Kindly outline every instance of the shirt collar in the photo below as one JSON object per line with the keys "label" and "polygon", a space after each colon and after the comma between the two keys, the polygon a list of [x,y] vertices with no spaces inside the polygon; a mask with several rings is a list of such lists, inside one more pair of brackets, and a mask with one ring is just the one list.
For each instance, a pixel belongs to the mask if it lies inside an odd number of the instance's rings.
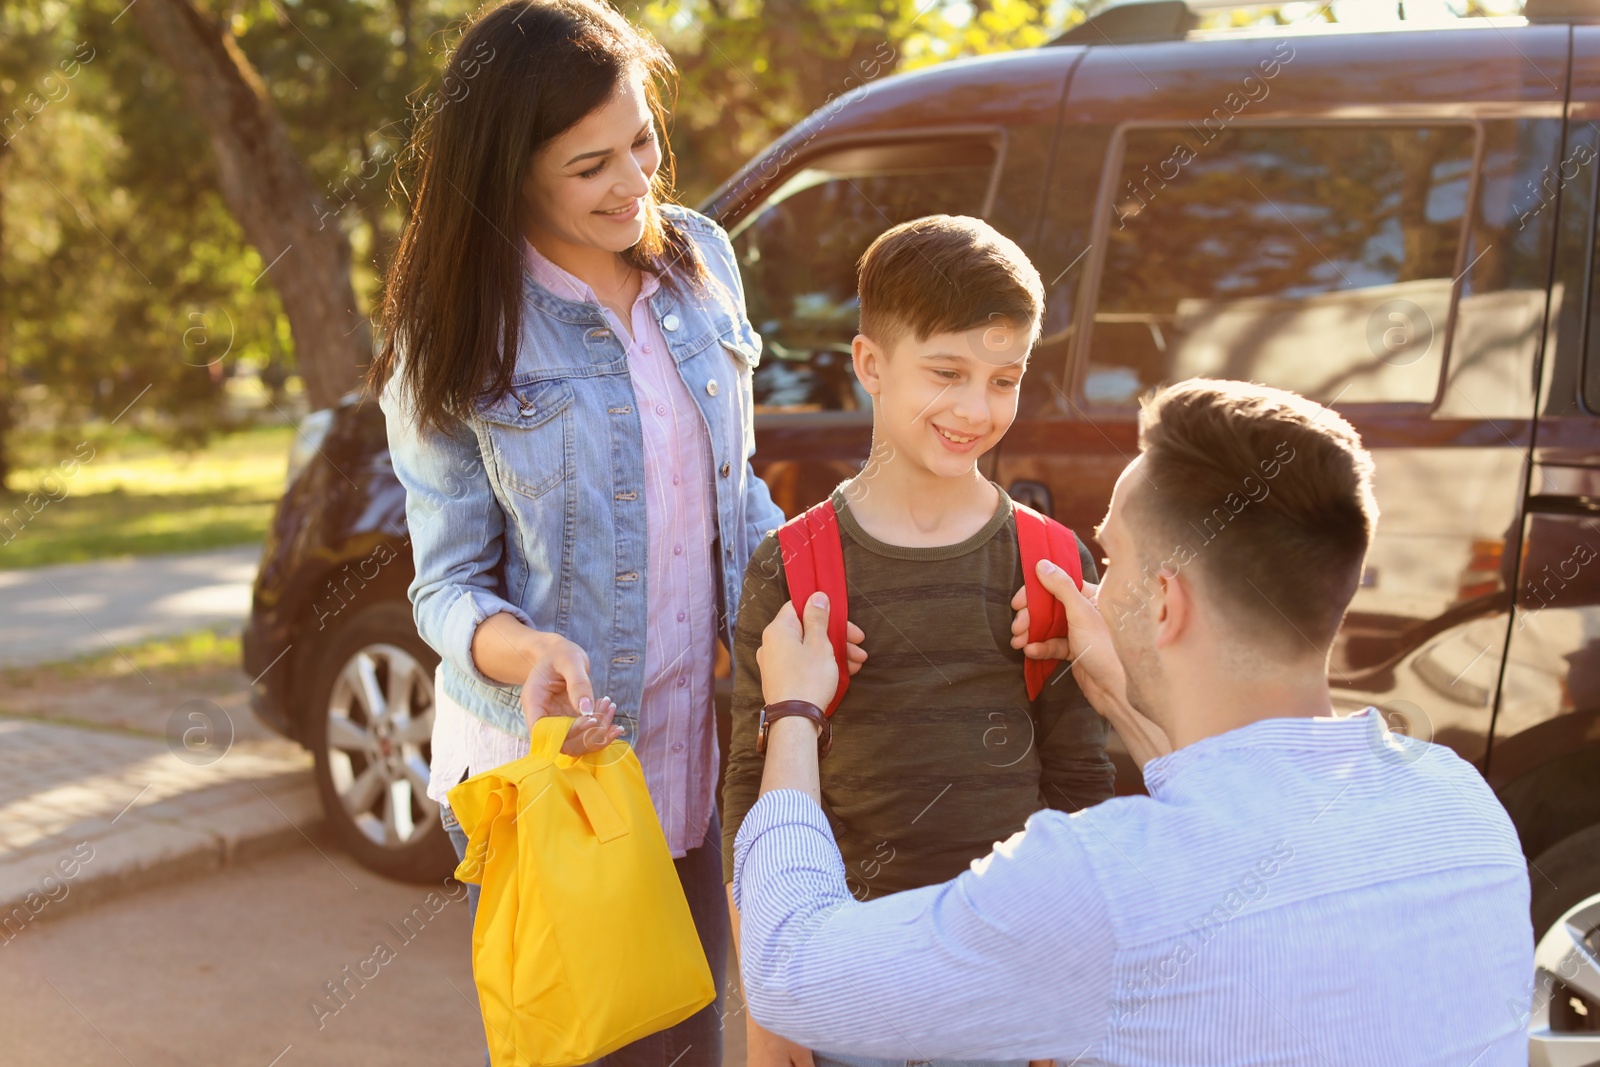
{"label": "shirt collar", "polygon": [[1376,757],[1392,749],[1402,753],[1398,758],[1415,759],[1404,747],[1424,743],[1390,734],[1384,716],[1374,707],[1370,706],[1355,712],[1331,717],[1282,717],[1264,718],[1226,732],[1207,737],[1149,761],[1143,769],[1145,784],[1153,795],[1196,761],[1208,758],[1208,754],[1233,750],[1268,748],[1301,750],[1333,756],[1366,753]]}
{"label": "shirt collar", "polygon": [[[526,267],[537,282],[551,293],[561,297],[596,304],[601,303],[589,285],[542,254],[531,242],[524,238],[522,242]],[[642,278],[639,299],[647,299],[660,287],[657,275],[649,271],[641,271]]]}

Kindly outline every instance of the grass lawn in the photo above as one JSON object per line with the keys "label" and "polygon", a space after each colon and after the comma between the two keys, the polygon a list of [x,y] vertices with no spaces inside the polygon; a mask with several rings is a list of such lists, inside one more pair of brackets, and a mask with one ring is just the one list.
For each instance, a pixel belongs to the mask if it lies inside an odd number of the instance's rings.
{"label": "grass lawn", "polygon": [[213,719],[209,724],[237,740],[309,763],[309,756],[292,743],[281,739],[255,717],[248,707],[248,677],[241,671],[239,625],[220,625],[174,636],[155,638],[70,660],[25,667],[0,668],[0,715],[86,728],[171,738],[174,717],[184,717],[186,703],[200,699],[226,720]]}
{"label": "grass lawn", "polygon": [[0,492],[0,570],[114,557],[193,551],[259,542],[263,539],[275,505],[283,491],[288,451],[295,432],[292,426],[270,426],[233,433],[196,452],[175,451],[156,440],[136,433],[94,441],[92,454],[87,446],[54,450],[38,441],[20,449],[33,465],[14,474],[9,493]]}
{"label": "grass lawn", "polygon": [[239,625],[229,623],[199,629],[182,634],[152,638],[111,651],[91,653],[71,659],[23,667],[0,667],[0,676],[11,688],[26,688],[45,680],[65,682],[135,677],[222,667],[238,671],[242,653]]}

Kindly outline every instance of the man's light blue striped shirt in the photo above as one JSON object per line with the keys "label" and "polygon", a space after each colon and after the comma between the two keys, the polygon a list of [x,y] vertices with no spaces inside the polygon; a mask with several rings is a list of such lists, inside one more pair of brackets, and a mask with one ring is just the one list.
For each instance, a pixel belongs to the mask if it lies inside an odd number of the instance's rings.
{"label": "man's light blue striped shirt", "polygon": [[952,881],[861,903],[850,897],[837,847],[821,809],[799,790],[774,790],[752,807],[736,838],[734,893],[740,910],[743,992],[756,1021],[813,1049],[920,1060],[1053,1058],[1066,1065],[1397,1064],[1406,1067],[1480,1067],[1527,1062],[1526,1020],[1534,972],[1528,877],[1514,827],[1478,772],[1447,748],[1391,735],[1372,710],[1337,719],[1266,719],[1186,746],[1145,766],[1149,796],[1119,797],[1077,814],[1043,811]]}

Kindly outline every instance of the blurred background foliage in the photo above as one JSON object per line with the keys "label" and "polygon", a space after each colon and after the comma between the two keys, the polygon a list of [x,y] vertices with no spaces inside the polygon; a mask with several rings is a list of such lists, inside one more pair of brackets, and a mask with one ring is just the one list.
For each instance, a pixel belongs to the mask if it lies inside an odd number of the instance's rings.
{"label": "blurred background foliage", "polygon": [[[0,0],[0,491],[17,470],[49,461],[100,429],[151,435],[167,447],[196,448],[215,434],[253,422],[287,422],[305,410],[288,322],[265,263],[223,201],[211,143],[173,76],[142,36],[125,0]],[[1105,4],[1102,0],[623,0],[617,7],[657,35],[675,58],[681,77],[668,135],[678,159],[679,200],[695,205],[744,162],[803,116],[860,82],[864,65],[878,77],[971,55],[1039,46]],[[408,208],[399,169],[415,110],[438,85],[444,59],[476,5],[462,0],[186,0],[225,31],[254,65],[303,165],[351,244],[355,298],[369,316]],[[247,378],[254,402],[230,402]]]}
{"label": "blurred background foliage", "polygon": [[[0,408],[0,487],[20,463],[15,433],[29,427],[51,431],[55,449],[70,449],[85,424],[112,420],[144,428],[174,446],[192,448],[241,421],[227,397],[229,379],[246,374],[262,384],[267,418],[296,414],[293,342],[269,274],[220,195],[212,146],[178,86],[126,13],[127,0],[0,0]],[[670,138],[677,157],[680,200],[694,205],[750,156],[799,119],[858,81],[845,78],[885,42],[895,51],[878,76],[956,57],[1038,45],[1083,18],[1077,3],[982,0],[977,6],[932,0],[658,0],[617,5],[667,45],[682,72]],[[301,158],[351,241],[356,297],[370,314],[408,206],[396,173],[416,107],[437,87],[444,59],[476,5],[456,0],[194,0],[195,8],[225,26],[254,65]]]}

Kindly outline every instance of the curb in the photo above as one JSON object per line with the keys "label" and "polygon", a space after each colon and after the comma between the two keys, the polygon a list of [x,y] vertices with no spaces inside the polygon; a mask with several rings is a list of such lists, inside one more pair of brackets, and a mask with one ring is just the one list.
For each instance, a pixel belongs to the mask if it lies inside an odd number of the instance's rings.
{"label": "curb", "polygon": [[318,837],[325,821],[310,771],[299,771],[265,778],[231,782],[176,795],[104,820],[88,820],[27,848],[0,855],[0,949],[34,923],[69,914],[134,891],[220,870]]}

